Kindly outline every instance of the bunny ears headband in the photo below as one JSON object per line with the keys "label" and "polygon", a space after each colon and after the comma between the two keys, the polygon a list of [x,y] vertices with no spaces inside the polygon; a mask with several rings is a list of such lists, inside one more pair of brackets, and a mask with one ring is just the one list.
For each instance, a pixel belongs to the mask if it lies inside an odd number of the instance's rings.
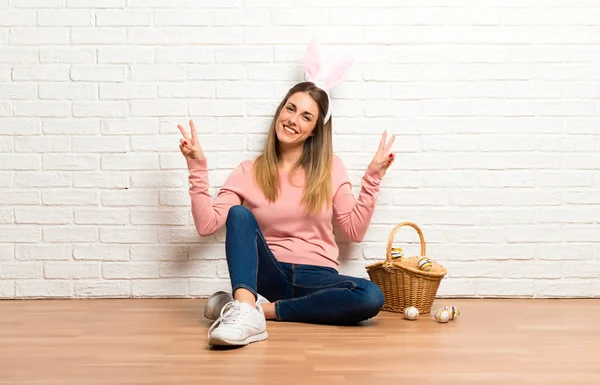
{"label": "bunny ears headband", "polygon": [[331,104],[330,91],[341,83],[343,76],[355,60],[349,56],[335,63],[323,81],[319,76],[322,67],[320,53],[316,40],[312,39],[306,49],[305,56],[304,73],[305,71],[305,80],[313,82],[318,87],[326,92],[329,102],[329,107],[324,120],[324,124],[328,122],[331,116]]}

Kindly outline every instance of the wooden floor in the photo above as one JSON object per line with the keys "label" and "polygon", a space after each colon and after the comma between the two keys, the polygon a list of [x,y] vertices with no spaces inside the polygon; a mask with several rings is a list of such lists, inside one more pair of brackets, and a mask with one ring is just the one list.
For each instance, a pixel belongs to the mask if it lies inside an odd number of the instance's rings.
{"label": "wooden floor", "polygon": [[453,384],[600,384],[600,300],[437,300],[433,309],[452,303],[461,310],[460,319],[446,324],[436,324],[428,314],[415,321],[404,320],[399,314],[384,312],[361,326],[341,327],[268,322],[269,340],[237,349],[212,349],[207,346],[207,330],[210,323],[201,316],[205,300],[177,299],[153,300],[131,299],[103,300],[56,300],[0,301],[0,384],[86,385],[91,384],[305,384],[309,385],[326,384]]}

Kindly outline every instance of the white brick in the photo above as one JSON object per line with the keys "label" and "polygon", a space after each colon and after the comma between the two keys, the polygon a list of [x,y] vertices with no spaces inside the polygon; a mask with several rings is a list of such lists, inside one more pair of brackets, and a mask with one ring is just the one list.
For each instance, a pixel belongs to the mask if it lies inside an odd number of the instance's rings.
{"label": "white brick", "polygon": [[556,225],[530,225],[528,226],[514,226],[505,228],[506,238],[509,242],[521,243],[536,242],[542,243],[555,242],[561,242],[565,237],[563,227]]}
{"label": "white brick", "polygon": [[38,153],[53,152],[67,152],[70,148],[69,138],[57,137],[44,136],[42,137],[19,137],[15,138],[15,152],[27,152],[29,153],[34,152]]}
{"label": "white brick", "polygon": [[15,246],[13,245],[0,245],[0,261],[11,261],[15,259]]}
{"label": "white brick", "polygon": [[159,116],[187,115],[188,105],[187,101],[141,101],[133,100],[131,103],[131,115],[135,117],[161,117]]}
{"label": "white brick", "polygon": [[71,40],[72,44],[80,45],[93,44],[124,44],[126,41],[126,33],[125,29],[97,27],[92,28],[80,27],[73,27],[71,30]]}
{"label": "white brick", "polygon": [[39,260],[72,260],[72,246],[68,245],[47,245],[41,244],[39,245],[18,245],[16,249],[16,256],[18,260],[36,261]]}
{"label": "white brick", "polygon": [[128,116],[129,110],[129,104],[126,102],[110,102],[106,101],[102,102],[73,102],[73,117],[100,117],[115,118]]}
{"label": "white brick", "polygon": [[69,28],[51,27],[26,27],[22,28],[12,28],[10,32],[10,41],[11,45],[27,45],[31,46],[42,45],[65,45],[69,44]]}
{"label": "white brick", "polygon": [[0,281],[0,299],[13,298],[15,295],[15,283],[12,281]]}
{"label": "white brick", "polygon": [[91,11],[73,10],[44,10],[38,12],[38,25],[43,26],[55,26],[59,27],[64,26],[72,26],[76,27],[87,26],[92,26],[94,23],[94,16]]}
{"label": "white brick", "polygon": [[[14,182],[16,187],[70,187],[72,184],[72,177],[70,173],[60,172],[21,172],[15,175],[15,179]],[[27,201],[35,201],[35,197],[39,196],[37,191],[35,195],[31,192],[21,191],[16,191],[19,193],[28,196]]]}
{"label": "white brick", "polygon": [[104,279],[128,279],[151,278],[158,278],[159,274],[159,263],[144,263],[136,262],[138,263],[115,262],[104,262],[102,268],[102,274]]}
{"label": "white brick", "polygon": [[73,294],[73,283],[66,281],[50,281],[46,280],[38,281],[31,281],[27,280],[27,281],[16,282],[16,298],[56,298],[71,297]]}
{"label": "white brick", "polygon": [[127,83],[123,84],[106,84],[100,86],[100,99],[126,100],[133,99],[155,99],[157,94],[157,86],[153,84],[141,84]]}
{"label": "white brick", "polygon": [[475,296],[476,291],[476,287],[477,281],[473,279],[460,279],[444,278],[440,284],[436,297],[450,297],[454,298],[459,297],[471,297]]}
{"label": "white brick", "polygon": [[88,260],[92,261],[96,260],[101,261],[125,261],[129,260],[129,253],[127,245],[109,245],[94,244],[90,245],[75,245],[73,252],[74,259],[79,260]]}
{"label": "white brick", "polygon": [[42,277],[42,264],[39,262],[26,262],[8,263],[4,262],[0,264],[0,279],[33,279]]}
{"label": "white brick", "polygon": [[42,230],[38,227],[28,227],[20,225],[18,227],[4,226],[0,226],[0,243],[35,243],[41,241]]}
{"label": "white brick", "polygon": [[98,228],[86,228],[82,226],[62,226],[53,228],[45,227],[43,230],[43,242],[70,243],[81,243],[98,242]]}
{"label": "white brick", "polygon": [[269,47],[224,47],[215,49],[215,59],[217,63],[270,63],[273,57],[273,49]]}
{"label": "white brick", "polygon": [[596,279],[600,278],[600,263],[596,262],[585,263],[577,262],[565,262],[563,269],[563,276],[566,278],[587,278]]}
{"label": "white brick", "polygon": [[[12,187],[12,172],[0,172],[0,187]],[[0,199],[1,201],[1,197]]]}
{"label": "white brick", "polygon": [[73,217],[72,210],[67,208],[57,208],[41,207],[39,208],[16,208],[15,213],[16,223],[21,224],[69,224],[73,222]]}
{"label": "white brick", "polygon": [[156,206],[158,203],[158,191],[138,190],[120,190],[116,191],[101,191],[101,204],[104,206]]}
{"label": "white brick", "polygon": [[159,84],[158,89],[158,96],[161,98],[213,98],[215,95],[215,85],[210,82],[187,82],[183,83],[169,83]]}
{"label": "white brick", "polygon": [[86,279],[99,278],[100,276],[101,267],[100,263],[76,261],[78,262],[54,262],[48,261],[44,263],[44,277],[48,279]]}
{"label": "white brick", "polygon": [[0,223],[3,224],[11,224],[15,223],[15,216],[14,212],[12,208],[0,208]]}
{"label": "white brick", "polygon": [[[564,227],[562,234],[564,234],[564,237],[567,242],[597,242],[600,238],[600,229],[597,224],[590,224],[586,226],[568,226]],[[554,239],[560,239],[559,238],[556,234]]]}
{"label": "white brick", "polygon": [[38,191],[7,190],[9,191],[0,191],[0,201],[7,205],[36,205],[40,203],[40,192]]}
{"label": "white brick", "polygon": [[194,243],[210,243],[214,242],[214,237],[212,236],[203,237],[199,236],[195,228],[193,226],[182,228],[183,227],[171,228],[159,228],[159,243],[175,243],[179,244]]}
{"label": "white brick", "polygon": [[169,65],[131,65],[131,81],[182,81],[186,79],[187,75],[184,67]]}
{"label": "white brick", "polygon": [[563,244],[540,244],[535,246],[535,252],[532,257],[542,260],[579,260],[584,261],[593,259],[593,249],[591,245]]}
{"label": "white brick", "polygon": [[101,164],[101,168],[104,170],[154,170],[158,168],[158,156],[155,154],[127,154],[123,155],[119,154],[109,155],[102,155]]}
{"label": "white brick", "polygon": [[3,11],[0,15],[0,27],[9,26],[15,27],[32,26],[36,26],[36,14],[34,11],[22,10],[16,11],[11,10],[7,11]]}
{"label": "white brick", "polygon": [[189,287],[190,295],[195,297],[199,297],[208,298],[212,294],[217,291],[231,291],[231,283],[229,280],[221,279],[217,280],[213,279],[191,279],[189,282]]}
{"label": "white brick", "polygon": [[10,0],[10,7],[19,8],[60,8],[65,6],[65,0]]}
{"label": "white brick", "polygon": [[278,96],[272,84],[271,85],[258,82],[223,82],[225,83],[217,84],[216,93],[217,98],[227,98],[231,99],[248,98],[273,98]]}
{"label": "white brick", "polygon": [[115,120],[107,119],[103,120],[101,125],[102,129],[101,130],[103,135],[122,135],[126,136],[131,135],[155,135],[158,131],[158,125],[155,119],[147,118],[129,118],[127,119],[113,119]]}
{"label": "white brick", "polygon": [[86,64],[96,63],[96,50],[93,48],[74,46],[76,47],[62,47],[40,48],[39,53],[39,58],[42,63],[63,63]]}
{"label": "white brick", "polygon": [[214,51],[211,49],[200,47],[189,46],[187,47],[155,47],[155,58],[157,63],[212,63],[214,60]]}
{"label": "white brick", "polygon": [[0,47],[0,63],[21,64],[32,64],[38,62],[38,50],[34,48],[22,47]]}
{"label": "white brick", "polygon": [[0,117],[9,117],[13,115],[13,108],[11,104],[7,102],[0,102]]}
{"label": "white brick", "polygon": [[188,255],[187,248],[182,246],[160,245],[135,245],[131,247],[131,259],[134,261],[171,261],[175,260],[180,261],[186,260]]}
{"label": "white brick", "polygon": [[131,244],[138,243],[157,243],[157,233],[156,229],[150,228],[100,228],[100,241],[104,243]]}
{"label": "white brick", "polygon": [[41,133],[41,129],[42,125],[40,119],[18,118],[13,119],[11,118],[2,119],[2,130],[0,134],[5,135],[13,135],[17,136],[24,135],[36,135]]}
{"label": "white brick", "polygon": [[75,284],[75,289],[74,294],[76,297],[93,298],[126,298],[130,297],[131,288],[130,287],[130,282],[126,281],[77,281]]}
{"label": "white brick", "polygon": [[69,135],[95,135],[99,133],[100,123],[97,119],[55,119],[51,121],[45,121],[43,125],[43,130],[44,134]]}
{"label": "white brick", "polygon": [[120,65],[97,65],[93,66],[73,66],[71,69],[71,79],[77,81],[106,82],[122,82],[127,80],[127,67]]}
{"label": "white brick", "polygon": [[535,282],[535,297],[549,297],[553,298],[568,297],[591,297],[598,298],[600,291],[600,285],[598,284],[598,280],[580,279],[564,279],[560,280],[540,280]]}
{"label": "white brick", "polygon": [[129,145],[127,138],[93,137],[88,137],[76,138],[76,137],[72,139],[73,153],[124,153],[128,151]]}
{"label": "white brick", "polygon": [[[564,194],[564,203],[569,204],[585,204],[583,205],[592,204],[600,204],[600,195],[596,192],[568,192]],[[598,185],[598,183],[595,184]]]}
{"label": "white brick", "polygon": [[78,190],[71,189],[67,190],[46,190],[42,192],[42,200],[45,205],[72,205],[76,206],[81,205],[97,205],[99,193],[93,190]]}
{"label": "white brick", "polygon": [[14,116],[23,117],[57,117],[57,118],[70,116],[71,112],[71,108],[70,103],[64,102],[47,101],[31,102],[14,101]]}
{"label": "white brick", "polygon": [[41,164],[41,160],[40,155],[20,154],[0,154],[0,170],[6,170],[10,169],[17,170],[33,170],[40,169]]}
{"label": "white brick", "polygon": [[187,225],[188,210],[167,210],[163,209],[159,210],[137,209],[131,209],[131,223],[135,225]]}
{"label": "white brick", "polygon": [[211,13],[204,10],[200,10],[182,9],[184,8],[177,10],[164,10],[155,13],[154,24],[158,26],[188,26],[193,27],[210,25]]}
{"label": "white brick", "polygon": [[14,138],[12,137],[0,137],[0,153],[14,152]]}
{"label": "white brick", "polygon": [[192,65],[188,67],[188,80],[240,80],[244,78],[246,70],[243,66],[237,65],[228,65],[224,64],[216,65],[213,64],[209,65]]}
{"label": "white brick", "polygon": [[74,176],[73,186],[77,188],[89,188],[112,189],[121,189],[130,187],[129,181],[129,177],[126,173],[110,172],[83,172],[85,173],[78,172]]}
{"label": "white brick", "polygon": [[190,115],[201,116],[240,116],[244,116],[244,103],[240,101],[214,100],[205,100],[207,101],[195,102],[190,102],[189,113]]}
{"label": "white brick", "polygon": [[162,206],[186,206],[186,207],[190,205],[190,197],[187,191],[174,190],[176,191],[166,191],[162,190],[164,191],[160,191],[159,200],[159,204]]}
{"label": "white brick", "polygon": [[67,0],[67,7],[70,8],[124,8],[126,5],[126,0],[104,0],[100,2],[93,0]]}
{"label": "white brick", "polygon": [[74,100],[96,99],[96,86],[89,84],[42,83],[39,87],[39,95],[40,99],[51,99]]}
{"label": "white brick", "polygon": [[152,23],[152,13],[145,11],[112,10],[101,10],[96,12],[96,26],[150,26]]}
{"label": "white brick", "polygon": [[204,261],[199,261],[197,262],[181,262],[171,263],[169,262],[161,263],[160,270],[160,276],[169,278],[178,277],[197,277],[210,278],[216,276],[216,265],[214,262]]}
{"label": "white brick", "polygon": [[119,64],[123,63],[126,64],[151,63],[154,61],[154,52],[152,48],[146,47],[102,47],[98,49],[98,63]]}
{"label": "white brick", "polygon": [[75,209],[74,214],[74,223],[80,224],[118,225],[124,225],[128,223],[129,215],[129,211],[126,209],[111,209],[102,208],[98,209]]}
{"label": "white brick", "polygon": [[132,280],[131,283],[133,297],[166,297],[170,298],[175,297],[184,297],[188,296],[189,289],[188,280],[186,279],[157,279],[153,280]]}
{"label": "white brick", "polygon": [[51,154],[45,154],[43,159],[44,169],[49,170],[93,170],[97,169],[98,160],[96,155],[85,155],[63,154],[59,155]]}
{"label": "white brick", "polygon": [[553,207],[549,208],[539,208],[537,213],[538,223],[594,223],[594,212],[586,208],[579,208],[575,207],[571,208],[565,207]]}
{"label": "white brick", "polygon": [[540,278],[544,279],[561,278],[561,266],[555,262],[541,261],[508,261],[506,265],[506,278],[529,279],[535,279]]}
{"label": "white brick", "polygon": [[518,297],[522,296],[529,297],[533,296],[534,290],[534,282],[530,280],[504,279],[497,279],[491,280],[487,279],[485,280],[480,280],[476,283],[477,287],[476,292],[478,296],[489,297]]}

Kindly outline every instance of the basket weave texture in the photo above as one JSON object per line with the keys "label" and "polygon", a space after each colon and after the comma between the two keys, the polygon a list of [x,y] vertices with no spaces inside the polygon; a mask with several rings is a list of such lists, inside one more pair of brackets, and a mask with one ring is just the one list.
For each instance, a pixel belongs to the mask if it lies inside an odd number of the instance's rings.
{"label": "basket weave texture", "polygon": [[[432,269],[428,271],[420,270],[417,263],[421,257],[426,255],[426,246],[423,233],[417,225],[411,222],[403,222],[394,227],[388,238],[385,260],[366,266],[370,279],[380,287],[384,294],[385,300],[382,310],[401,313],[406,307],[413,306],[417,308],[420,314],[429,314],[442,278],[447,274],[446,268],[431,259]],[[421,256],[393,259],[391,251],[393,241],[397,231],[404,226],[413,227],[419,235],[421,244]]]}

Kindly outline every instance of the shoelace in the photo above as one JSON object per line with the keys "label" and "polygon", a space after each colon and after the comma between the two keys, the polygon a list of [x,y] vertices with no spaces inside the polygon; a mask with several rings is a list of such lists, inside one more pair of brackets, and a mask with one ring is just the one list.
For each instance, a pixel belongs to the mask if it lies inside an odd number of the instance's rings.
{"label": "shoelace", "polygon": [[219,319],[215,320],[209,329],[208,334],[209,338],[211,333],[220,323],[225,324],[234,324],[245,317],[250,310],[250,307],[244,307],[237,301],[234,301],[226,303],[221,310]]}

